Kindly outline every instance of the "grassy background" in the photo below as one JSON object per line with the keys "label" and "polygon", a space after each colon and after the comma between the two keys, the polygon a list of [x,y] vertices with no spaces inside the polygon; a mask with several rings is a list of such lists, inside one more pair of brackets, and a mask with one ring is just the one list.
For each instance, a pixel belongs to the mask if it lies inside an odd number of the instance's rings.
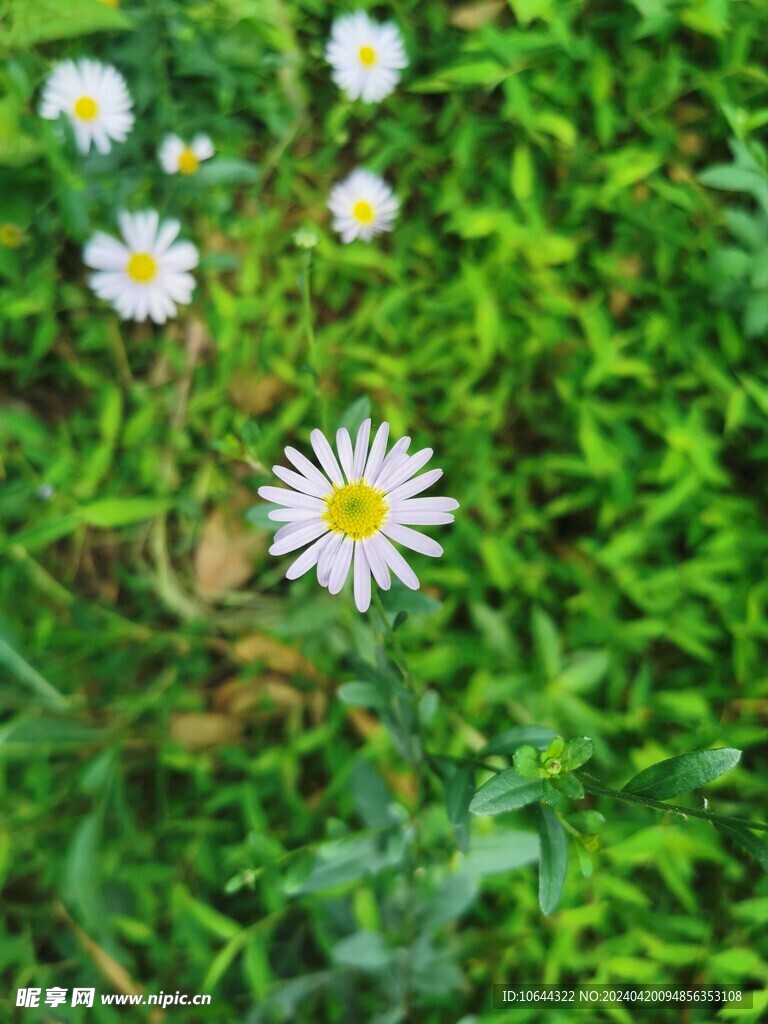
{"label": "grassy background", "polygon": [[[376,649],[372,621],[308,581],[283,583],[285,560],[270,559],[263,517],[245,518],[286,442],[306,449],[317,414],[298,292],[303,257],[291,240],[300,225],[320,230],[312,277],[322,385],[337,421],[364,396],[375,418],[431,447],[462,510],[440,537],[446,556],[415,565],[426,590],[400,634],[414,672],[440,699],[428,730],[430,749],[465,758],[507,726],[532,722],[595,738],[595,770],[615,785],[659,758],[717,744],[744,748],[742,764],[708,793],[722,812],[748,815],[765,800],[768,608],[766,511],[768,382],[763,343],[717,295],[729,200],[752,217],[753,201],[712,191],[696,180],[704,168],[727,161],[729,137],[753,147],[766,118],[768,10],[746,0],[647,0],[611,5],[530,0],[462,5],[406,0],[372,12],[399,21],[412,63],[399,90],[378,108],[348,104],[332,84],[321,54],[332,18],[346,8],[310,0],[155,0],[114,10],[78,0],[61,30],[41,0],[14,0],[0,85],[0,220],[22,228],[22,245],[0,248],[0,694],[4,723],[0,741],[3,1019],[13,1020],[16,988],[24,985],[213,992],[216,1021],[490,1021],[491,983],[593,981],[746,983],[768,991],[768,888],[755,867],[703,822],[662,820],[639,810],[599,805],[609,818],[591,878],[572,865],[561,910],[547,920],[538,911],[530,816],[475,821],[470,855],[458,854],[436,790],[406,844],[415,780],[372,712],[343,706],[334,688],[364,672]],[[193,305],[168,327],[123,324],[87,290],[80,247],[94,228],[112,229],[120,204],[175,214],[204,255]],[[97,55],[120,68],[136,101],[137,129],[107,157],[80,158],[34,116],[35,97],[52,61],[66,55]],[[385,240],[342,248],[333,237],[324,203],[332,184],[358,163],[385,175],[404,204],[395,232]],[[210,133],[219,155],[189,182],[163,177],[154,152],[166,131]],[[118,1021],[117,1010],[50,1010],[49,1021]],[[516,1011],[514,1021],[556,1020],[556,1014]],[[170,1008],[167,1019],[205,1019]]]}

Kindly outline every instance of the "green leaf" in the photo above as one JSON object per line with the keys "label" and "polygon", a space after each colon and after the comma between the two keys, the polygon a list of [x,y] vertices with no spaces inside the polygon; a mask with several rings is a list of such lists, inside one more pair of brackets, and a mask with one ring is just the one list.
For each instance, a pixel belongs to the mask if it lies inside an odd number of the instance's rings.
{"label": "green leaf", "polygon": [[390,589],[381,593],[382,602],[386,611],[392,613],[406,612],[410,614],[431,614],[439,610],[442,606],[440,601],[420,591],[415,591],[394,580]]}
{"label": "green leaf", "polygon": [[585,763],[592,757],[593,751],[593,747],[592,740],[588,737],[577,737],[567,741],[564,747],[561,758],[562,769],[567,772],[575,770]]}
{"label": "green leaf", "polygon": [[526,779],[536,779],[541,778],[542,774],[541,764],[539,754],[535,747],[528,745],[524,745],[516,750],[514,755],[513,762],[514,768],[520,777]]}
{"label": "green leaf", "polygon": [[624,792],[646,796],[656,799],[668,799],[700,787],[724,774],[736,765],[741,757],[741,751],[733,748],[721,748],[717,749],[693,752],[668,759],[646,769],[628,781],[623,788]]}
{"label": "green leaf", "polygon": [[569,808],[569,802],[567,797],[554,785],[554,780],[544,779],[542,782],[542,798],[548,805],[562,812],[567,812]]}
{"label": "green leaf", "polygon": [[760,866],[764,871],[768,872],[768,843],[756,836],[745,827],[731,825],[717,822],[716,826],[721,833],[731,839],[750,855]]}
{"label": "green leaf", "polygon": [[508,769],[495,776],[478,789],[469,806],[470,812],[476,815],[494,815],[519,809],[540,799],[542,795],[542,782],[523,779],[512,769]]}
{"label": "green leaf", "polygon": [[545,750],[543,756],[546,759],[559,759],[563,752],[565,745],[564,737],[558,736],[554,737]]}
{"label": "green leaf", "polygon": [[388,702],[380,687],[373,683],[362,681],[355,681],[342,684],[337,691],[337,695],[342,702],[350,706],[371,708],[375,709],[385,707]]}
{"label": "green leaf", "polygon": [[364,420],[370,417],[371,413],[371,404],[370,400],[367,396],[363,396],[350,405],[345,411],[339,422],[339,428],[346,428],[349,432],[354,446],[357,433]]}
{"label": "green leaf", "polygon": [[26,49],[37,43],[67,38],[74,38],[98,31],[130,28],[132,23],[121,11],[97,0],[66,0],[65,4],[58,0],[10,0],[10,27],[7,32],[5,42],[9,48]]}
{"label": "green leaf", "polygon": [[55,709],[62,710],[67,707],[67,700],[31,665],[14,649],[9,636],[0,630],[0,665],[4,666],[16,679],[33,691],[40,700],[48,706]]}
{"label": "green leaf", "polygon": [[489,742],[479,753],[481,757],[490,755],[511,753],[524,744],[530,744],[540,750],[544,750],[551,741],[557,735],[555,731],[549,728],[541,726],[515,726],[505,731]]}
{"label": "green leaf", "polygon": [[539,877],[539,901],[542,912],[547,915],[552,914],[558,906],[564,886],[567,868],[567,844],[566,835],[562,825],[554,813],[546,806],[540,805],[538,809],[538,825],[540,844]]}
{"label": "green leaf", "polygon": [[31,746],[49,746],[53,747],[73,745],[82,745],[102,742],[110,735],[106,730],[94,728],[75,720],[60,718],[31,717],[17,719],[6,725],[0,731],[0,746],[12,745]]}
{"label": "green leaf", "polygon": [[120,527],[148,519],[167,511],[171,503],[167,499],[136,497],[134,498],[111,498],[97,500],[81,507],[79,513],[83,521],[89,525],[101,528]]}
{"label": "green leaf", "polygon": [[536,832],[529,830],[496,830],[490,834],[473,836],[471,848],[466,857],[465,866],[468,871],[477,876],[483,877],[498,874],[502,874],[536,862],[539,856],[539,840]]}
{"label": "green leaf", "polygon": [[454,833],[457,846],[463,853],[468,849],[470,830],[469,806],[474,793],[474,769],[468,765],[457,765],[452,767],[451,774],[444,780],[446,807],[446,812]]}
{"label": "green leaf", "polygon": [[366,930],[361,930],[343,939],[336,944],[331,951],[331,956],[335,963],[345,966],[370,971],[378,971],[388,965],[394,953],[386,946],[382,937],[379,933]]}
{"label": "green leaf", "polygon": [[245,515],[246,520],[252,525],[257,527],[274,533],[280,528],[282,524],[269,518],[269,513],[280,506],[268,503],[260,503],[249,508]]}
{"label": "green leaf", "polygon": [[540,608],[534,608],[532,615],[532,631],[537,649],[545,669],[546,674],[549,679],[555,679],[561,668],[561,654],[560,643],[556,627],[550,616]]}
{"label": "green leaf", "polygon": [[584,787],[578,778],[573,775],[566,774],[550,780],[551,784],[560,792],[571,799],[582,799],[584,796]]}
{"label": "green leaf", "polygon": [[297,885],[287,882],[286,887],[289,894],[305,894],[349,884],[362,878],[374,875],[380,871],[400,864],[406,849],[406,838],[402,831],[394,830],[385,836],[355,836],[329,842],[318,848],[312,869],[307,877]]}
{"label": "green leaf", "polygon": [[188,179],[187,184],[198,186],[252,184],[257,182],[260,177],[260,170],[256,165],[246,160],[235,158],[218,157],[202,164],[194,177]]}
{"label": "green leaf", "polygon": [[557,684],[571,691],[579,692],[591,689],[598,684],[608,669],[608,654],[604,651],[599,650],[583,652],[573,657],[557,678]]}

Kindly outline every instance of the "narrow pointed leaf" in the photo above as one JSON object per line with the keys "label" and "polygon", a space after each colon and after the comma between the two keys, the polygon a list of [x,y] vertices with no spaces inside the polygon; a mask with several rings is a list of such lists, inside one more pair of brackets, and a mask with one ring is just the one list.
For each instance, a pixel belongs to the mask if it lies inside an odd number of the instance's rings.
{"label": "narrow pointed leaf", "polygon": [[552,914],[558,906],[563,890],[567,869],[567,841],[564,829],[554,812],[544,805],[540,805],[538,809],[539,819],[538,823],[540,844],[539,881],[539,901],[542,912],[547,915]]}
{"label": "narrow pointed leaf", "polygon": [[480,752],[480,756],[486,756],[496,754],[511,753],[522,745],[530,744],[540,750],[545,749],[551,740],[557,735],[555,731],[546,727],[534,725],[532,726],[516,726],[504,731],[488,743]]}
{"label": "narrow pointed leaf", "polygon": [[733,748],[721,748],[713,750],[697,751],[668,759],[646,769],[630,779],[623,788],[624,792],[646,796],[655,799],[668,799],[698,788],[726,773],[738,763],[741,757],[741,751]]}
{"label": "narrow pointed leaf", "polygon": [[735,826],[718,823],[716,825],[720,832],[732,840],[750,855],[760,866],[764,871],[768,872],[768,843],[759,838],[745,827]]}
{"label": "narrow pointed leaf", "polygon": [[542,798],[542,781],[522,779],[514,770],[510,769],[498,774],[483,785],[475,794],[469,806],[471,813],[478,815],[494,815],[519,809]]}

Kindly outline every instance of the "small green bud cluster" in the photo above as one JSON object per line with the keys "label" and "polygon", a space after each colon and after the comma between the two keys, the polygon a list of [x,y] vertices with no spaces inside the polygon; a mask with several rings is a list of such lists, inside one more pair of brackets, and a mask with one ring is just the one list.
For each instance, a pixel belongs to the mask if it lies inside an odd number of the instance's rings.
{"label": "small green bud cluster", "polygon": [[514,769],[524,779],[542,780],[543,799],[557,809],[565,811],[568,807],[568,799],[581,799],[584,795],[584,789],[579,779],[571,773],[588,761],[592,755],[593,750],[592,741],[587,736],[566,740],[558,736],[553,739],[543,752],[530,745],[525,745],[518,748],[514,755]]}

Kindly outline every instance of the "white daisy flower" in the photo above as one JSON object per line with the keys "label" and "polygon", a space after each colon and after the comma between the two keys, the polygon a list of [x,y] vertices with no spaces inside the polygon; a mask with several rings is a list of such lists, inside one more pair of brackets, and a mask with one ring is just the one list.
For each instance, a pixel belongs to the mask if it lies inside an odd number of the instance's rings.
{"label": "white daisy flower", "polygon": [[161,324],[176,314],[176,303],[188,305],[196,282],[190,271],[198,265],[199,260],[197,248],[189,242],[173,242],[180,230],[180,223],[171,219],[161,223],[157,211],[146,211],[133,214],[122,212],[118,214],[123,242],[98,231],[84,248],[84,263],[96,271],[90,278],[90,285],[98,296],[110,302],[122,318],[143,321],[149,316],[155,323]]}
{"label": "white daisy flower", "polygon": [[188,145],[179,137],[173,134],[167,136],[163,141],[158,152],[159,160],[164,171],[168,174],[192,175],[196,173],[201,162],[210,158],[214,155],[214,147],[209,137],[203,134],[196,135]]}
{"label": "white daisy flower", "polygon": [[100,153],[108,153],[111,149],[111,140],[123,142],[134,125],[133,104],[124,79],[115,68],[91,59],[82,59],[77,62],[66,60],[55,65],[45,82],[38,113],[44,118],[54,120],[61,114],[66,115],[72,123],[78,148],[82,153],[89,153],[92,142]]}
{"label": "white daisy flower", "polygon": [[433,453],[429,447],[409,456],[410,437],[401,438],[386,455],[389,425],[382,422],[369,449],[371,422],[369,418],[360,426],[354,446],[345,427],[336,432],[338,460],[324,434],[316,428],[311,434],[311,444],[324,473],[296,449],[287,446],[284,453],[295,469],[273,466],[273,473],[292,489],[269,486],[259,488],[259,496],[282,507],[268,513],[271,520],[287,523],[277,531],[270,553],[277,556],[310,545],[287,569],[286,578],[297,579],[316,565],[318,582],[334,595],[342,589],[353,561],[355,603],[362,613],[368,609],[371,597],[371,576],[384,591],[391,585],[390,569],[409,589],[419,589],[419,579],[391,541],[423,554],[438,558],[444,551],[436,541],[409,527],[450,523],[459,502],[447,497],[414,498],[442,477],[441,469],[434,469],[419,476],[413,476],[428,463]]}
{"label": "white daisy flower", "polygon": [[327,204],[333,215],[333,227],[340,235],[344,243],[349,243],[358,238],[368,241],[378,234],[391,230],[399,210],[399,201],[387,183],[381,177],[363,169],[356,169],[345,179],[333,187]]}
{"label": "white daisy flower", "polygon": [[399,29],[392,23],[380,24],[374,21],[362,10],[338,18],[333,24],[331,36],[326,48],[325,57],[333,69],[333,80],[351,100],[360,98],[367,103],[379,102],[391,93],[400,79],[400,70],[406,68],[408,63]]}

